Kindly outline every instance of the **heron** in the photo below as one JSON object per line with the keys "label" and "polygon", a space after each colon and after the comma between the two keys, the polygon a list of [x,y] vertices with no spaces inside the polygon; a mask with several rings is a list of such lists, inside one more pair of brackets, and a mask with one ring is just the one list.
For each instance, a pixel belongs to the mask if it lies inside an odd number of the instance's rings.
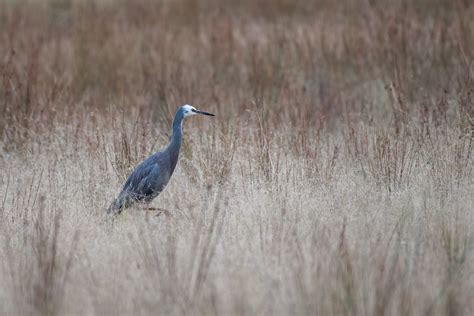
{"label": "heron", "polygon": [[216,116],[213,114],[198,110],[189,104],[185,104],[178,108],[172,124],[172,134],[169,142],[166,148],[151,155],[139,164],[136,167],[129,176],[118,195],[107,210],[107,214],[119,214],[125,209],[137,203],[143,203],[148,204],[161,193],[168,183],[174,171],[178,161],[183,135],[182,125],[185,118],[198,114],[209,116]]}

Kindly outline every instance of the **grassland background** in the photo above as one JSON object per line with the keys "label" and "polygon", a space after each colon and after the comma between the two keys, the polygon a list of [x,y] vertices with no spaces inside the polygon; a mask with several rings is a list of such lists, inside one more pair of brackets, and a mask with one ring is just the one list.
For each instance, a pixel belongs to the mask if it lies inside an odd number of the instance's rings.
{"label": "grassland background", "polygon": [[[373,1],[208,0],[144,1],[14,1],[2,0],[0,10],[0,314],[170,314],[469,315],[474,314],[474,189],[472,156],[474,104],[474,6],[472,1],[413,0]],[[217,118],[197,117],[186,120],[181,160],[168,187],[153,204],[172,211],[173,217],[154,217],[132,208],[113,221],[103,212],[135,164],[166,144],[174,110],[185,102],[217,114]]]}

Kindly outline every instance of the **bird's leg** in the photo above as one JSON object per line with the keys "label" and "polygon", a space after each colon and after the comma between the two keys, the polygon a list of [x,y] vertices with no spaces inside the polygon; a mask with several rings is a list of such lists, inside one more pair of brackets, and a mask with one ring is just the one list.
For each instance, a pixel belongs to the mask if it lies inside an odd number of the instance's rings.
{"label": "bird's leg", "polygon": [[155,216],[157,217],[161,215],[162,214],[163,214],[167,217],[170,218],[172,217],[171,212],[167,211],[169,210],[163,209],[158,209],[159,211]]}
{"label": "bird's leg", "polygon": [[166,215],[168,217],[172,217],[171,212],[170,212],[167,210],[166,209],[153,207],[148,206],[144,209],[147,211],[158,211],[158,213],[154,216],[160,216],[162,214]]}

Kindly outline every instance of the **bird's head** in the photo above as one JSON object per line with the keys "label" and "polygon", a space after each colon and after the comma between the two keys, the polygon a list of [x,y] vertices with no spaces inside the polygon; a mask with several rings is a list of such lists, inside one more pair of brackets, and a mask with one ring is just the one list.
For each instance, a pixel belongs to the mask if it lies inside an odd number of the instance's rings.
{"label": "bird's head", "polygon": [[194,107],[190,105],[186,104],[181,107],[181,110],[184,116],[184,118],[194,115],[198,114],[210,116],[215,116],[215,115],[210,113],[198,110]]}

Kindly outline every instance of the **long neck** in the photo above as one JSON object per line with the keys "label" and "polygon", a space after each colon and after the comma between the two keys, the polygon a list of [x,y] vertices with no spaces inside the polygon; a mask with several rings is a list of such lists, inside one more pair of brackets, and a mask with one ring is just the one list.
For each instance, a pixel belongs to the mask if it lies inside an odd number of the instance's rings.
{"label": "long neck", "polygon": [[184,117],[182,113],[178,111],[175,116],[173,121],[172,130],[172,135],[170,141],[166,150],[170,153],[170,157],[177,157],[179,154],[180,149],[182,141],[182,124]]}

